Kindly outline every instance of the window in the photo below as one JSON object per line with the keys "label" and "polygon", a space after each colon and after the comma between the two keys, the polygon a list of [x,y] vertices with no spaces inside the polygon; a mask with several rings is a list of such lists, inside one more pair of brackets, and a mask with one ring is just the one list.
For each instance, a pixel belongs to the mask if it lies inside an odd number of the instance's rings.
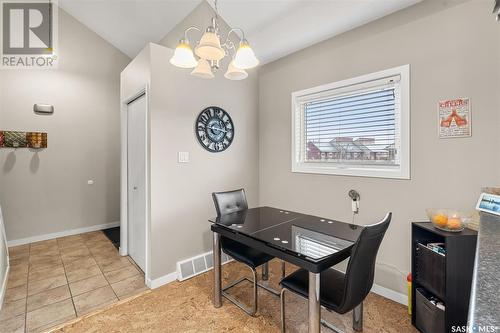
{"label": "window", "polygon": [[292,171],[297,172],[406,179],[410,179],[409,108],[409,65],[407,65],[359,77],[292,93]]}

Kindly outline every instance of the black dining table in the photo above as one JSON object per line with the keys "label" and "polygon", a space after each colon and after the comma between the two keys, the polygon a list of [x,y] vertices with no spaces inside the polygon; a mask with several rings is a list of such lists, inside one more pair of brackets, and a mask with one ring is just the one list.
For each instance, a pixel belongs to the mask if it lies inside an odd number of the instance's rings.
{"label": "black dining table", "polygon": [[320,273],[348,258],[354,244],[362,231],[363,227],[326,218],[270,207],[259,207],[210,219],[213,236],[214,292],[213,304],[217,308],[222,306],[221,265],[221,253],[220,236],[226,237],[290,263],[309,271],[309,289],[308,310],[309,332],[319,333],[321,328],[320,281]]}

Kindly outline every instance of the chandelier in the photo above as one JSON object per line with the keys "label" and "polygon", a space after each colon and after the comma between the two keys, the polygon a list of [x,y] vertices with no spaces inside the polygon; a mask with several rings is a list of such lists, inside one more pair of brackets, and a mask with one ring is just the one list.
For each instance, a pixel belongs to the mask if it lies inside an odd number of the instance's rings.
{"label": "chandelier", "polygon": [[[259,62],[245,37],[244,30],[237,28],[233,28],[229,30],[225,39],[221,37],[217,21],[219,16],[217,6],[217,0],[215,0],[215,17],[212,18],[210,26],[205,29],[201,39],[194,44],[194,53],[188,37],[188,33],[194,30],[202,33],[202,30],[195,26],[188,27],[184,32],[184,36],[178,44],[170,61],[172,65],[182,68],[193,68],[191,75],[207,79],[211,79],[215,77],[214,73],[219,67],[220,61],[228,55],[232,58],[224,75],[227,79],[234,80],[242,80],[249,76],[245,70],[258,66]],[[231,33],[240,38],[237,32],[241,32],[241,38],[237,49],[230,37]],[[220,40],[224,40],[223,44]]]}

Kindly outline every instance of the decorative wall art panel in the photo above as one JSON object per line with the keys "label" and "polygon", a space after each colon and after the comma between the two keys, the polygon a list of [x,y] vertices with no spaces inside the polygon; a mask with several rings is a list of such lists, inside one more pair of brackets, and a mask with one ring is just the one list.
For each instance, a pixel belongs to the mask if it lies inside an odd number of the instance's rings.
{"label": "decorative wall art panel", "polygon": [[47,148],[47,133],[39,132],[27,132],[26,134],[27,146],[30,148],[37,148],[35,149],[43,148]]}
{"label": "decorative wall art panel", "polygon": [[47,133],[39,132],[33,132],[11,131],[0,131],[0,148],[33,148],[38,149],[47,147]]}

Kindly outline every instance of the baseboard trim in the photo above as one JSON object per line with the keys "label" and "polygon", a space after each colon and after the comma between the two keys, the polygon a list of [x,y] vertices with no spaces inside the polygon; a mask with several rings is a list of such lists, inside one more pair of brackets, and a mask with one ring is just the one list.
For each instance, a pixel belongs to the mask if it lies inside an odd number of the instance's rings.
{"label": "baseboard trim", "polygon": [[374,284],[371,290],[371,292],[372,292],[381,296],[406,306],[408,305],[408,296],[385,287],[379,286],[381,285]]}
{"label": "baseboard trim", "polygon": [[162,286],[177,280],[178,274],[177,276],[177,272],[173,272],[156,279],[147,279],[146,284],[150,289],[155,289]]}
{"label": "baseboard trim", "polygon": [[[3,303],[7,287],[8,278],[10,267],[10,265],[7,265],[6,271],[5,274],[0,291],[0,310],[2,310]],[[8,257],[7,255],[7,260],[9,260]]]}
{"label": "baseboard trim", "polygon": [[81,228],[68,230],[59,232],[30,237],[21,239],[13,240],[7,242],[8,247],[22,245],[40,241],[48,240],[78,234],[110,228],[120,226],[120,221],[116,222],[113,222],[105,224],[95,225],[88,227]]}

